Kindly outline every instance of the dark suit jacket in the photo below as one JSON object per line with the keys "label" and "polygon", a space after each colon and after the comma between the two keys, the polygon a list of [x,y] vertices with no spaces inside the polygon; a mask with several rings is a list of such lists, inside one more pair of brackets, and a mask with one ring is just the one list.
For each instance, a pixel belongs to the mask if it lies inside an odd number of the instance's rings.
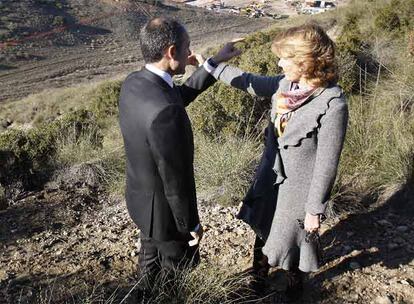
{"label": "dark suit jacket", "polygon": [[126,201],[129,214],[145,236],[161,241],[176,240],[181,240],[189,237],[189,232],[195,229],[199,221],[196,198],[193,164],[194,147],[192,129],[185,108],[199,94],[216,81],[202,66],[192,75],[184,85],[172,88],[160,77],[145,69],[131,74],[127,77],[122,86],[119,104],[120,124],[125,146],[127,161],[127,174]]}

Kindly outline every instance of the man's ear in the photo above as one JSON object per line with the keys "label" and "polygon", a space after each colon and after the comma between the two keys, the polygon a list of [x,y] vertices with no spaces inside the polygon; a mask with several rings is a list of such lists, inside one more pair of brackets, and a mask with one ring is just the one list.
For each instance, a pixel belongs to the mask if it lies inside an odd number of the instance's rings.
{"label": "man's ear", "polygon": [[170,59],[175,59],[176,53],[177,50],[175,45],[171,45],[166,48],[165,56],[166,54],[167,59],[172,60]]}

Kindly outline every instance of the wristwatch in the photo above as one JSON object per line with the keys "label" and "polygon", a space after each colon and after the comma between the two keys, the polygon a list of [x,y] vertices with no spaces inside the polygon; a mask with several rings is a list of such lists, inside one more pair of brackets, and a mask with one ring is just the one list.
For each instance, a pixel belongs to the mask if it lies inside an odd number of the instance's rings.
{"label": "wristwatch", "polygon": [[216,68],[218,67],[218,64],[211,58],[213,57],[211,57],[207,59],[207,62],[211,67]]}

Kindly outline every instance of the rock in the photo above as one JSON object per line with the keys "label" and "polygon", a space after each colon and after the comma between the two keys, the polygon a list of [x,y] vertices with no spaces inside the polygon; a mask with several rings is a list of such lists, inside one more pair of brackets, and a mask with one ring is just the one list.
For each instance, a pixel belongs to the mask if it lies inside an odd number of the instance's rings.
{"label": "rock", "polygon": [[393,303],[389,297],[387,296],[379,296],[375,299],[374,303],[377,304],[393,304]]}
{"label": "rock", "polygon": [[380,220],[379,219],[378,224],[380,224],[382,226],[392,226],[392,224],[388,221],[384,219]]}
{"label": "rock", "polygon": [[353,257],[355,257],[361,254],[362,251],[360,250],[354,250],[349,254]]}
{"label": "rock", "polygon": [[402,232],[406,232],[408,229],[408,227],[406,226],[399,226],[395,229],[397,229],[397,231]]}
{"label": "rock", "polygon": [[350,268],[354,270],[362,268],[361,267],[361,265],[357,262],[351,262],[349,265]]}
{"label": "rock", "polygon": [[410,286],[411,285],[410,282],[404,279],[398,282],[403,285],[407,285]]}
{"label": "rock", "polygon": [[4,270],[0,270],[0,282],[4,281],[8,279],[8,275],[6,271]]}
{"label": "rock", "polygon": [[353,293],[349,295],[348,298],[351,302],[357,302],[359,298],[359,295],[357,293]]}
{"label": "rock", "polygon": [[390,243],[387,245],[388,249],[393,250],[397,249],[399,246],[398,244],[394,243]]}

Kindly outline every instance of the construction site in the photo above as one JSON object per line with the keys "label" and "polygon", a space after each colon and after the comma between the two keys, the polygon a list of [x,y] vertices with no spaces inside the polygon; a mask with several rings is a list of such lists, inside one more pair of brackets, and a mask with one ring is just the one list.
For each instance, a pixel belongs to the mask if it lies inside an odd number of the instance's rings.
{"label": "construction site", "polygon": [[247,0],[190,0],[188,1],[184,1],[186,4],[204,8],[217,13],[223,13],[234,14],[244,16],[251,18],[260,18],[283,19],[293,15],[302,14],[315,14],[324,12],[328,10],[335,9],[336,7],[344,4],[346,0],[319,1],[313,0],[261,0],[257,1]]}

